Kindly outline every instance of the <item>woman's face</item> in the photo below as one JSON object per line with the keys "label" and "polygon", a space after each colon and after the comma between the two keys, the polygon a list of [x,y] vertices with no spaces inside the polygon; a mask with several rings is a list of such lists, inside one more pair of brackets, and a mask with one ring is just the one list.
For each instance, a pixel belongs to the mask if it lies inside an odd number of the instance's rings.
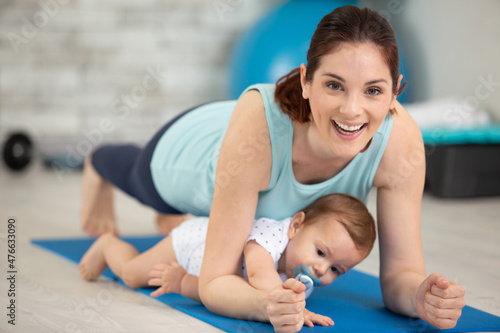
{"label": "woman's face", "polygon": [[311,124],[317,131],[319,135],[330,147],[336,156],[345,157],[353,157],[363,149],[379,128],[390,109],[394,108],[395,96],[392,92],[393,84],[389,69],[385,62],[379,49],[371,43],[344,43],[332,53],[324,56],[311,81],[307,82],[305,78],[306,70],[305,64],[301,64],[301,82],[303,90],[303,97],[309,100],[311,111]]}
{"label": "woman's face", "polygon": [[338,222],[334,216],[330,216],[318,217],[319,220],[309,224],[303,224],[305,216],[302,212],[296,214],[291,221],[288,232],[289,242],[285,251],[285,268],[287,276],[293,277],[295,268],[300,265],[306,265],[310,270],[314,277],[321,280],[321,286],[326,286],[333,282],[336,278],[344,273],[363,260],[364,254],[356,248],[354,242],[343,225]]}

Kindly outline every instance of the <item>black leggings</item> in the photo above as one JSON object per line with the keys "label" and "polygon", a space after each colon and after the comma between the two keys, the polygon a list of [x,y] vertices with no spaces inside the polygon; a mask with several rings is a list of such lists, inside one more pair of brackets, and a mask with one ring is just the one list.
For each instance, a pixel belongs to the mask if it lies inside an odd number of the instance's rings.
{"label": "black leggings", "polygon": [[168,205],[159,195],[153,183],[150,166],[154,150],[159,140],[172,124],[184,115],[195,108],[192,108],[182,113],[170,121],[154,135],[154,137],[142,148],[132,144],[102,145],[93,152],[91,160],[94,168],[103,178],[139,201],[161,213],[168,214],[183,214],[183,213]]}

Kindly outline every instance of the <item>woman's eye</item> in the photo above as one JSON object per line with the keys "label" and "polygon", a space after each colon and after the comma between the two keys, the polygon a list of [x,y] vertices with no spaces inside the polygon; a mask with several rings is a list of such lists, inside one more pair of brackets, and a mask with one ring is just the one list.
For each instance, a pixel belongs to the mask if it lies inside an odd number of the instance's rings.
{"label": "woman's eye", "polygon": [[367,90],[367,94],[373,96],[379,95],[381,92],[382,91],[378,88],[372,87],[374,88],[368,88]]}
{"label": "woman's eye", "polygon": [[318,249],[317,248],[317,253],[320,257],[324,257],[325,255],[325,254],[322,250]]}
{"label": "woman's eye", "polygon": [[327,85],[330,89],[335,90],[341,90],[342,88],[342,87],[339,83],[335,82],[329,82]]}

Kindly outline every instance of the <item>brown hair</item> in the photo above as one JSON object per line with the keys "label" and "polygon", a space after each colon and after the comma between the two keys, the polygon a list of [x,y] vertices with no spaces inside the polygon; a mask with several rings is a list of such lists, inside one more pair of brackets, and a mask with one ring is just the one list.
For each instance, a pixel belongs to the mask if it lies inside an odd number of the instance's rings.
{"label": "brown hair", "polygon": [[373,247],[376,238],[375,223],[372,216],[362,201],[352,195],[346,194],[335,193],[321,197],[302,210],[305,214],[305,225],[314,223],[326,215],[334,215],[337,221],[343,225],[359,250],[364,252],[365,257],[369,254]]}
{"label": "brown hair", "polygon": [[[324,56],[333,52],[343,43],[359,43],[368,42],[374,44],[379,48],[386,63],[389,68],[393,84],[393,94],[400,95],[404,89],[406,81],[399,90],[397,86],[399,74],[399,54],[395,34],[389,22],[377,12],[367,8],[361,9],[355,6],[344,6],[336,9],[325,16],[319,23],[312,37],[307,55],[307,62],[306,81],[311,81]],[[302,98],[302,90],[300,82],[300,68],[296,68],[278,80],[276,84],[275,99],[282,111],[294,121],[304,123],[310,121],[310,111],[309,101]]]}

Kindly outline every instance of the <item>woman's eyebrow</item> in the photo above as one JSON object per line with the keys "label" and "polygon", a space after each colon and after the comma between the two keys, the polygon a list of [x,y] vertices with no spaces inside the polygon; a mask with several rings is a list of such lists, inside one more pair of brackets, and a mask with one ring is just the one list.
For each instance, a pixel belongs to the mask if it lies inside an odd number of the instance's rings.
{"label": "woman's eyebrow", "polygon": [[[346,80],[340,76],[336,74],[332,73],[325,73],[321,76],[326,76],[334,78],[344,83],[346,82]],[[376,79],[366,82],[365,85],[370,85],[378,83],[386,83],[387,85],[387,80],[380,78],[381,79]]]}
{"label": "woman's eyebrow", "polygon": [[378,79],[370,81],[369,81],[364,84],[366,85],[370,85],[378,83],[386,83],[387,85],[387,80],[383,79]]}
{"label": "woman's eyebrow", "polygon": [[334,78],[344,83],[345,83],[345,79],[340,76],[337,75],[332,73],[325,73],[321,76],[326,76]]}

